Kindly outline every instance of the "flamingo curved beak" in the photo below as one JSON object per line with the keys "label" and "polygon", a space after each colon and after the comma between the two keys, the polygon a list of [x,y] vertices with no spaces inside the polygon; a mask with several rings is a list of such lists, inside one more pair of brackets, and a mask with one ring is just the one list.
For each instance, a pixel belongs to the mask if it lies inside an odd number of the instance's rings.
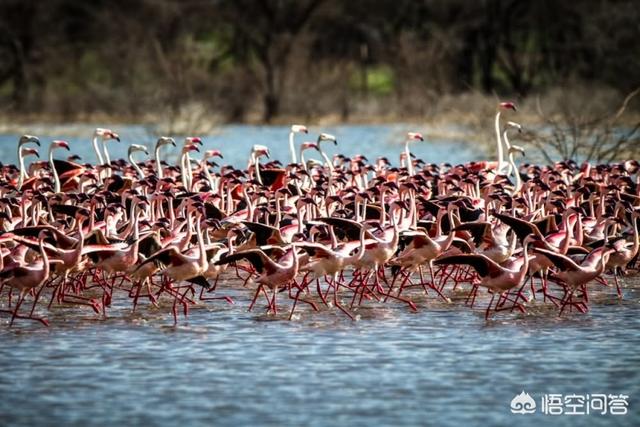
{"label": "flamingo curved beak", "polygon": [[515,103],[511,102],[501,102],[499,105],[500,108],[506,109],[510,109],[514,111],[517,111],[517,107],[516,107]]}

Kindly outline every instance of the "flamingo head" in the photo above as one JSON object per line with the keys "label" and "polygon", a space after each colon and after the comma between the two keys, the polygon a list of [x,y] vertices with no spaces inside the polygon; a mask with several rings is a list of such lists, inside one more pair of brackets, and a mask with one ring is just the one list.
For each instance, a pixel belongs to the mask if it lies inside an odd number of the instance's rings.
{"label": "flamingo head", "polygon": [[330,134],[325,133],[321,133],[318,137],[317,143],[318,142],[319,143],[325,141],[330,141],[334,143],[334,145],[337,145],[337,141],[335,136]]}
{"label": "flamingo head", "polygon": [[220,150],[207,150],[205,153],[205,157],[209,158],[210,157],[218,157],[222,159],[224,158]]}
{"label": "flamingo head", "polygon": [[34,155],[39,158],[39,154],[37,149],[28,147],[23,147],[22,146],[21,151],[23,157],[30,155]]}
{"label": "flamingo head", "polygon": [[197,137],[186,137],[185,140],[185,144],[198,144],[202,146],[203,144],[201,138]]}
{"label": "flamingo head", "polygon": [[198,152],[200,151],[197,145],[196,144],[188,143],[184,145],[183,150],[183,154],[186,153],[193,151],[197,151]]}
{"label": "flamingo head", "polygon": [[291,126],[291,132],[298,133],[308,133],[308,130],[306,126],[297,124],[295,124]]}
{"label": "flamingo head", "polygon": [[252,153],[257,157],[264,156],[268,158],[270,158],[269,148],[263,145],[255,144],[252,149]]}
{"label": "flamingo head", "polygon": [[109,131],[109,132],[106,139],[112,139],[118,141],[116,142],[120,142],[121,141],[119,135],[116,133],[112,131]]}
{"label": "flamingo head", "polygon": [[157,147],[170,144],[175,147],[176,145],[176,143],[174,139],[170,137],[162,136],[157,141],[156,145]]}
{"label": "flamingo head", "polygon": [[516,145],[510,145],[509,149],[508,150],[509,154],[510,154],[518,152],[523,156],[527,156],[526,155],[524,148]]}
{"label": "flamingo head", "polygon": [[130,155],[134,152],[142,151],[143,152],[148,155],[148,150],[146,146],[138,144],[131,144],[128,149],[128,154]]}
{"label": "flamingo head", "polygon": [[410,140],[415,140],[424,141],[423,135],[421,133],[417,132],[408,132],[407,135],[407,139]]}
{"label": "flamingo head", "polygon": [[40,141],[38,137],[32,135],[28,135],[24,134],[19,140],[19,146],[21,146],[27,143],[34,143],[39,146],[40,146]]}
{"label": "flamingo head", "polygon": [[316,150],[318,150],[318,146],[315,142],[305,141],[307,142],[303,142],[300,146],[300,150],[303,151],[307,149],[312,148]]}
{"label": "flamingo head", "polygon": [[499,104],[499,108],[507,110],[508,109],[515,111],[517,111],[517,108],[514,102],[500,102]]}
{"label": "flamingo head", "polygon": [[102,140],[105,141],[113,139],[119,142],[120,142],[120,138],[118,134],[109,129],[101,128],[96,128],[94,132],[95,135],[98,136],[102,137]]}
{"label": "flamingo head", "polygon": [[50,150],[52,150],[58,148],[64,148],[69,151],[70,151],[70,148],[69,143],[63,140],[53,140],[50,146]]}
{"label": "flamingo head", "polygon": [[512,128],[517,129],[519,133],[522,133],[522,125],[519,124],[519,123],[511,121],[508,121],[505,125],[505,130],[509,129],[507,128]]}

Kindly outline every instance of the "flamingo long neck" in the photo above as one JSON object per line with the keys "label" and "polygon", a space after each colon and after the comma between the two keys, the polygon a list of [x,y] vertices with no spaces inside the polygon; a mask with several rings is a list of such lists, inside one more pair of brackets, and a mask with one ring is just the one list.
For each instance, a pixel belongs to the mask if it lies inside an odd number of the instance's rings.
{"label": "flamingo long neck", "polygon": [[[297,211],[298,233],[302,233],[303,231],[303,220],[302,207],[304,206],[301,206],[301,207],[297,209]],[[306,205],[305,207],[304,205],[305,210],[307,209]]]}
{"label": "flamingo long neck", "polygon": [[28,176],[25,170],[24,159],[21,146],[18,147],[19,168],[20,168],[19,172],[19,176],[17,189],[20,191],[25,179],[29,177]]}
{"label": "flamingo long neck", "polygon": [[112,163],[111,162],[107,147],[107,140],[103,140],[104,159],[104,164],[108,166]]}
{"label": "flamingo long neck", "polygon": [[601,275],[605,271],[606,265],[609,259],[609,253],[604,251],[606,250],[603,247],[602,251],[603,251],[598,261],[597,267],[595,271],[596,277]]}
{"label": "flamingo long neck", "polygon": [[201,166],[208,182],[211,190],[213,192],[215,192],[215,184],[212,176],[209,170],[208,164],[207,161],[207,157],[205,156],[202,161]]}
{"label": "flamingo long neck", "polygon": [[453,240],[455,237],[455,233],[453,230],[453,226],[454,222],[453,217],[453,210],[449,208],[448,213],[450,228],[450,230],[448,235],[446,239],[441,245],[441,249],[443,252],[449,249],[449,248],[453,242]]}
{"label": "flamingo long neck", "polygon": [[[505,129],[502,134],[503,141],[504,145],[504,149],[505,147],[508,151],[510,148],[510,142],[508,138],[508,129]],[[508,176],[511,172],[515,167],[515,166],[511,160],[511,153],[509,153],[510,160],[508,165],[507,166],[506,165],[507,169],[505,172]]]}
{"label": "flamingo long neck", "polygon": [[504,156],[502,143],[500,133],[500,119],[501,111],[497,111],[495,118],[495,127],[497,142],[498,156],[498,160],[497,173],[499,174],[504,166]]}
{"label": "flamingo long neck", "polygon": [[104,164],[104,161],[98,145],[98,136],[99,135],[95,134],[92,140],[92,144],[98,160],[98,164],[100,165]]}
{"label": "flamingo long neck", "polygon": [[414,228],[418,227],[417,226],[417,215],[418,217],[415,192],[412,188],[411,190],[410,188],[409,193],[410,213],[409,213],[411,221],[411,226]]}
{"label": "flamingo long neck", "polygon": [[55,193],[59,193],[61,190],[61,186],[59,176],[54,164],[53,153],[54,150],[52,145],[49,150],[49,162],[52,172],[54,179],[55,184],[55,188],[54,189]]}
{"label": "flamingo long neck", "polygon": [[135,211],[136,213],[135,207],[136,203],[132,200],[129,211],[129,223],[127,227],[121,234],[122,237],[126,239],[127,237],[128,236],[135,232],[134,230],[135,226]]}
{"label": "flamingo long neck", "polygon": [[318,143],[318,149],[320,153],[328,167],[330,172],[332,172],[334,171],[334,167],[332,163],[329,159],[325,152],[321,149],[320,143]]}
{"label": "flamingo long neck", "polygon": [[80,261],[79,260],[82,254],[82,252],[84,248],[84,241],[83,220],[79,220],[77,221],[78,231],[78,241],[74,254],[74,262]]}
{"label": "flamingo long neck", "polygon": [[181,171],[181,180],[184,187],[188,192],[188,179],[185,165],[186,163],[186,158],[187,154],[188,153],[184,152],[181,157],[181,161],[180,165]]}
{"label": "flamingo long neck", "polygon": [[518,285],[522,284],[525,279],[527,273],[528,273],[530,258],[529,260],[528,247],[529,246],[528,241],[524,244],[523,250],[524,262],[519,272],[517,277],[518,283]]}
{"label": "flamingo long neck", "polygon": [[157,177],[160,179],[164,178],[163,177],[163,170],[160,157],[160,152],[161,144],[157,144],[155,148],[154,155],[155,153],[155,158],[157,173]]}
{"label": "flamingo long neck", "polygon": [[144,173],[134,160],[133,157],[133,152],[131,152],[130,154],[129,152],[128,158],[132,166],[136,171],[137,172],[139,177],[141,180],[145,178]]}
{"label": "flamingo long neck", "polygon": [[414,175],[413,164],[412,164],[410,152],[409,147],[410,140],[406,139],[408,140],[405,143],[405,152],[407,168],[409,175],[412,176]]}
{"label": "flamingo long neck", "polygon": [[383,186],[380,192],[381,211],[380,218],[380,222],[382,227],[386,226],[386,214],[385,197],[385,192],[386,194],[385,187],[384,188]]}
{"label": "flamingo long neck", "polygon": [[514,175],[516,183],[516,184],[513,191],[513,195],[515,195],[519,193],[522,187],[522,181],[519,170],[515,163],[513,153],[509,153],[509,162],[512,168]]}
{"label": "flamingo long neck", "polygon": [[187,173],[188,187],[187,187],[190,192],[193,188],[193,177],[191,160],[188,151],[186,157],[185,161],[185,165]]}
{"label": "flamingo long neck", "polygon": [[260,170],[259,156],[256,156],[256,155],[255,151],[252,155],[253,163],[255,171],[256,180],[258,181],[260,185],[264,185],[263,184],[261,177]]}
{"label": "flamingo long neck", "polygon": [[185,168],[187,172],[187,178],[189,186],[190,186],[192,182],[191,167],[191,160],[190,155],[188,150],[185,154],[184,158],[184,162]]}
{"label": "flamingo long neck", "polygon": [[44,238],[40,238],[39,243],[40,253],[42,257],[43,267],[42,276],[43,274],[43,282],[47,279],[50,273],[50,268],[48,255],[45,250],[44,245]]}
{"label": "flamingo long neck", "polygon": [[303,170],[307,171],[308,173],[308,169],[305,161],[304,154],[304,150],[301,146],[300,153],[300,159]]}
{"label": "flamingo long neck", "polygon": [[281,197],[278,193],[275,198],[276,215],[275,222],[276,227],[279,227],[279,225],[282,219],[282,210],[281,205],[282,199]]}
{"label": "flamingo long neck", "polygon": [[294,141],[294,133],[292,130],[289,134],[289,145],[291,157],[291,162],[295,164],[297,162],[295,150]]}
{"label": "flamingo long neck", "polygon": [[129,249],[129,254],[133,257],[132,264],[134,264],[137,262],[139,245],[139,223],[140,209],[134,208],[132,213],[133,217],[132,216],[133,226],[133,238],[134,240],[132,244]]}
{"label": "flamingo long neck", "polygon": [[199,265],[203,271],[208,268],[208,262],[206,252],[205,244],[202,231],[201,224],[201,218],[196,216],[196,229],[199,251]]}

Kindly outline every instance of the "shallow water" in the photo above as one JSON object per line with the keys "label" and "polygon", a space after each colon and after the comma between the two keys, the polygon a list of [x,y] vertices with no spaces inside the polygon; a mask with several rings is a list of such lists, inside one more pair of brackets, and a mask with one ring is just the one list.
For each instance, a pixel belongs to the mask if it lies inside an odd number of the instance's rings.
{"label": "shallow water", "polygon": [[[379,156],[386,156],[396,166],[399,162],[399,155],[404,147],[404,138],[407,131],[428,131],[417,124],[395,124],[391,125],[351,125],[323,127],[311,127],[308,135],[296,134],[297,145],[304,141],[315,141],[319,132],[327,132],[335,135],[339,145],[323,144],[323,148],[330,156],[339,153],[349,156],[364,154],[371,163]],[[228,125],[220,126],[212,135],[200,135],[203,139],[205,149],[220,149],[225,159],[213,159],[222,164],[231,164],[237,167],[246,166],[251,148],[255,144],[268,145],[272,159],[278,159],[285,164],[290,162],[288,138],[289,128],[284,126],[266,126]],[[81,156],[83,163],[97,161],[91,142],[94,126],[82,125],[71,125],[56,127],[41,125],[34,125],[23,129],[23,133],[38,135],[41,139],[40,157],[46,160],[48,147],[51,140],[60,139],[66,140],[70,143],[72,152]],[[440,163],[445,162],[458,163],[484,158],[481,150],[469,143],[455,139],[438,139],[428,138],[426,142],[412,143],[411,150],[415,155],[429,163]],[[108,141],[108,148],[111,158],[126,158],[128,143],[145,144],[152,152],[157,138],[144,126],[119,126],[112,129],[120,134],[122,142]],[[4,163],[17,163],[16,145],[20,134],[0,134],[0,160]],[[179,152],[179,148],[167,147],[162,148],[163,159],[175,162]],[[307,150],[305,154],[305,159],[323,160],[318,154]],[[64,158],[69,154],[60,150],[55,157]],[[138,161],[144,159],[144,153],[138,153],[133,157]],[[459,134],[463,130],[451,127],[450,134]],[[181,138],[176,138],[176,142],[181,142]],[[194,158],[201,157],[196,152]]]}
{"label": "shallow water", "polygon": [[[333,308],[314,312],[307,306],[300,306],[293,321],[285,321],[291,303],[281,296],[281,316],[264,316],[265,302],[260,299],[252,312],[246,312],[252,291],[236,288],[236,281],[221,281],[217,293],[234,296],[234,306],[219,300],[200,304],[174,326],[168,305],[158,309],[146,307],[131,315],[131,303],[124,293],[117,295],[106,319],[78,307],[57,308],[46,314],[53,325],[49,329],[23,320],[9,330],[6,315],[2,317],[0,357],[0,416],[9,425],[218,425],[419,425],[490,425],[556,423],[563,425],[637,425],[640,390],[639,321],[640,280],[627,277],[624,300],[618,302],[614,289],[593,285],[591,309],[587,314],[567,313],[560,317],[548,305],[533,302],[527,315],[501,312],[485,322],[483,309],[487,301],[484,293],[473,310],[463,305],[464,293],[456,293],[452,305],[414,294],[420,311],[412,313],[403,304],[366,302],[357,312],[361,320],[351,321]],[[588,416],[512,415],[509,409],[510,400],[524,389],[539,402],[544,393],[580,394],[601,393],[630,395],[628,416]]]}

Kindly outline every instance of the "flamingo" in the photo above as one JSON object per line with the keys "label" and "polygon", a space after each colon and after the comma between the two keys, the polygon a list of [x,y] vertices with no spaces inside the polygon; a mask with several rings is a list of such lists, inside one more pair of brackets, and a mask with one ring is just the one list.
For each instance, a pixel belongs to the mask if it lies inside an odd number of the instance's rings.
{"label": "flamingo", "polygon": [[299,268],[299,258],[295,246],[289,246],[277,262],[271,259],[263,250],[259,248],[241,251],[225,256],[215,264],[221,265],[245,259],[250,262],[255,270],[259,275],[256,281],[259,285],[252,302],[253,306],[257,297],[265,286],[272,290],[272,298],[269,304],[268,311],[273,310],[273,314],[277,314],[276,295],[280,287],[287,286],[294,280]]}
{"label": "flamingo", "polygon": [[28,176],[25,169],[24,160],[24,156],[27,154],[33,154],[39,157],[36,150],[30,149],[26,149],[23,145],[30,143],[34,143],[40,147],[40,141],[38,137],[31,135],[22,135],[19,140],[18,145],[19,173],[19,178],[17,188],[20,192],[25,179],[29,177]]}
{"label": "flamingo", "polygon": [[298,125],[294,124],[291,128],[289,135],[289,145],[291,157],[291,163],[296,164],[297,162],[294,141],[294,137],[295,133],[303,133],[307,134],[308,130],[306,126],[302,125]]}
{"label": "flamingo", "polygon": [[580,265],[567,256],[541,248],[534,248],[534,251],[544,256],[559,270],[550,274],[549,279],[560,283],[566,286],[568,291],[563,301],[561,314],[567,304],[575,305],[580,311],[586,311],[586,305],[581,310],[580,305],[572,302],[573,293],[579,288],[583,288],[583,294],[586,299],[586,284],[602,275],[610,256],[615,250],[614,248],[601,247],[591,252]]}
{"label": "flamingo", "polygon": [[68,142],[60,140],[55,140],[50,144],[49,151],[49,162],[50,166],[54,179],[55,186],[53,191],[56,193],[60,193],[61,189],[60,177],[59,176],[54,163],[53,153],[55,149],[59,148],[63,148],[70,151],[70,148]]}
{"label": "flamingo", "polygon": [[337,141],[335,136],[331,134],[325,133],[320,133],[317,139],[317,148],[321,155],[325,161],[325,164],[332,173],[334,169],[333,163],[329,159],[325,152],[321,148],[321,142],[333,142],[337,146]]}
{"label": "flamingo", "polygon": [[407,169],[410,176],[414,175],[413,163],[411,159],[411,154],[409,148],[410,142],[415,141],[424,141],[422,134],[417,132],[408,132],[405,142],[405,147],[404,152],[406,157],[407,165]]}
{"label": "flamingo", "polygon": [[[444,256],[434,261],[434,265],[457,265],[462,264],[472,266],[477,273],[480,279],[478,285],[488,288],[492,293],[492,297],[485,313],[485,319],[488,319],[490,312],[496,293],[500,295],[501,298],[510,290],[523,285],[529,265],[529,259],[528,246],[535,238],[535,236],[527,236],[523,243],[523,259],[520,268],[513,269],[505,268],[483,254],[467,254]],[[517,303],[517,296],[515,302],[519,309],[524,310]]]}
{"label": "flamingo", "polygon": [[176,148],[176,143],[174,139],[170,137],[162,136],[157,140],[154,151],[156,164],[157,176],[161,180],[164,176],[161,159],[160,158],[160,150],[163,146],[170,145]]}
{"label": "flamingo", "polygon": [[510,110],[517,111],[516,103],[510,102],[499,102],[497,112],[495,118],[495,127],[497,143],[498,158],[497,171],[498,174],[502,173],[505,164],[504,157],[503,145],[501,140],[500,129],[500,118],[502,110]]}
{"label": "flamingo", "polygon": [[17,189],[19,192],[22,188],[25,179],[29,179],[28,173],[24,169],[24,159],[28,156],[33,155],[39,158],[39,153],[37,149],[29,147],[21,147],[19,150],[20,155],[19,160],[20,167],[18,184],[17,185]]}
{"label": "flamingo", "polygon": [[140,180],[145,178],[144,172],[142,170],[134,160],[132,156],[136,152],[143,152],[148,155],[148,150],[146,146],[138,144],[131,144],[128,149],[128,159],[130,163],[137,173]]}
{"label": "flamingo", "polygon": [[[48,280],[50,272],[50,264],[55,263],[60,261],[49,260],[47,253],[44,249],[44,241],[49,232],[43,229],[38,236],[39,247],[41,260],[27,265],[23,265],[17,264],[0,272],[0,277],[7,285],[20,290],[19,299],[12,313],[12,317],[10,323],[10,327],[16,318],[24,318],[18,315],[18,311],[27,293],[40,287]],[[48,327],[48,321],[43,318],[33,318],[33,309],[31,315],[26,318],[36,320]],[[36,306],[38,293],[34,301],[33,308]]]}
{"label": "flamingo", "polygon": [[254,171],[256,181],[261,185],[263,185],[263,182],[261,176],[259,159],[262,155],[270,159],[270,155],[268,147],[259,144],[255,144],[252,148],[250,157],[249,168],[252,166]]}
{"label": "flamingo", "polygon": [[[192,187],[193,175],[192,177],[191,160],[189,154],[189,152],[194,150],[191,148],[187,149],[187,147],[196,147],[196,151],[200,152],[198,148],[197,150],[197,145],[203,146],[201,138],[197,137],[186,137],[183,144],[183,148],[180,165],[183,172],[182,178],[184,187],[189,191],[190,191]],[[184,175],[185,171],[187,175]]]}

